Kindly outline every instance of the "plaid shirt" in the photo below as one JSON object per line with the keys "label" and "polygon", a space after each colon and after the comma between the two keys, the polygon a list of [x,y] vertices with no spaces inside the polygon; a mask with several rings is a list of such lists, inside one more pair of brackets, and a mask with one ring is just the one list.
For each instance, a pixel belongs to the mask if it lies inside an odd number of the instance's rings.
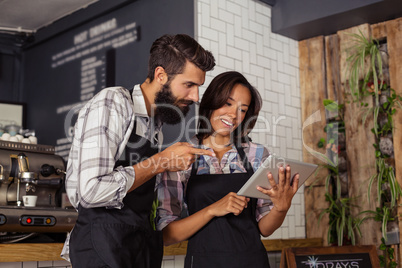
{"label": "plaid shirt", "polygon": [[[184,217],[188,215],[187,205],[185,201],[186,186],[191,173],[192,166],[188,170],[176,172],[166,172],[158,176],[156,185],[159,204],[157,211],[157,229],[161,230],[171,222]],[[223,155],[220,164],[217,158],[204,155],[200,156],[197,174],[228,174],[246,172],[234,145],[232,148]],[[254,171],[256,171],[269,154],[268,150],[262,145],[250,142],[242,144],[245,153]],[[270,211],[273,205],[271,200],[267,199],[257,199],[256,220],[258,221]],[[212,149],[202,145],[201,148],[213,151]]]}
{"label": "plaid shirt", "polygon": [[80,203],[85,208],[99,207],[118,208],[123,207],[123,199],[134,182],[135,174],[133,166],[120,167],[114,168],[115,162],[119,159],[125,148],[134,126],[134,118],[136,118],[136,134],[153,142],[157,134],[161,144],[162,140],[159,134],[161,127],[160,122],[148,117],[144,99],[140,85],[135,85],[131,99],[129,91],[121,87],[113,87],[102,90],[95,96],[80,110],[74,130],[74,136],[67,166],[66,181],[66,191],[70,201],[76,209]]}

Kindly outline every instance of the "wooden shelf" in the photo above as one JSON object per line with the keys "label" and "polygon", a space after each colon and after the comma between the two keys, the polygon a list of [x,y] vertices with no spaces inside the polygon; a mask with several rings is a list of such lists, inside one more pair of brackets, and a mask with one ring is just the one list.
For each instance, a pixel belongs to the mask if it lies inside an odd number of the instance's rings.
{"label": "wooden shelf", "polygon": [[63,260],[60,256],[61,251],[63,247],[63,243],[17,243],[15,244],[0,244],[0,262],[15,262],[38,261],[50,261]]}
{"label": "wooden shelf", "polygon": [[[63,247],[63,243],[19,243],[15,244],[0,244],[0,262],[15,262],[38,261],[53,261],[62,260],[60,254]],[[283,248],[298,247],[315,247],[322,246],[322,238],[313,238],[311,239],[276,239],[262,240],[263,243],[268,252],[280,252]],[[175,255],[186,255],[187,241],[164,247],[164,256]]]}

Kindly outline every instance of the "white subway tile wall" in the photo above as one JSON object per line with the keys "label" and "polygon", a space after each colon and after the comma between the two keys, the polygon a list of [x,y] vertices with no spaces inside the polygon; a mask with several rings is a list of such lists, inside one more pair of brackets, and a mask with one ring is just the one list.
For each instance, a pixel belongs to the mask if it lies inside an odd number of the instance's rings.
{"label": "white subway tile wall", "polygon": [[[235,70],[244,74],[259,91],[264,101],[256,127],[251,134],[253,140],[266,146],[273,153],[298,160],[302,160],[302,145],[298,54],[298,45],[296,41],[271,32],[271,8],[262,2],[254,0],[197,0],[196,38],[203,46],[212,51],[217,61],[217,67],[212,71],[208,73],[205,85],[200,90],[201,95],[213,77],[224,71]],[[289,230],[288,234],[280,229],[270,238],[305,238],[304,223],[304,200],[301,188],[294,199],[289,215],[293,220],[286,219],[284,224]]]}

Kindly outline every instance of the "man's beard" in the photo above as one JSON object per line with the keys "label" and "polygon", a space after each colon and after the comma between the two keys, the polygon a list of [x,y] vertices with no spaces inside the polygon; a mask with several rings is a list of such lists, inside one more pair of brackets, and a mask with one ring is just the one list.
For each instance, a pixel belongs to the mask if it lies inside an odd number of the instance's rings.
{"label": "man's beard", "polygon": [[[156,93],[155,101],[156,109],[156,116],[163,122],[169,124],[176,124],[182,121],[190,109],[189,105],[192,105],[193,101],[175,98],[170,87],[170,83],[169,82],[162,86],[164,87],[160,91]],[[185,106],[180,106],[180,104],[188,104]]]}

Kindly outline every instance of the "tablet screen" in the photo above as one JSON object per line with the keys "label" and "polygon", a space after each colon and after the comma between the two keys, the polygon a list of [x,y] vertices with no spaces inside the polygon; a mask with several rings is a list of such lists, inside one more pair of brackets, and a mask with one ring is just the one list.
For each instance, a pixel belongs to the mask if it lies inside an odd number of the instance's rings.
{"label": "tablet screen", "polygon": [[278,156],[270,155],[262,164],[258,169],[249,179],[237,193],[239,195],[256,198],[269,199],[269,196],[264,194],[257,190],[256,186],[260,186],[264,188],[271,188],[267,175],[270,171],[278,184],[278,168],[281,166],[285,166],[290,165],[291,169],[292,177],[292,181],[295,174],[299,173],[299,183],[298,188],[305,183],[305,182],[314,172],[317,169],[318,165],[298,161]]}

